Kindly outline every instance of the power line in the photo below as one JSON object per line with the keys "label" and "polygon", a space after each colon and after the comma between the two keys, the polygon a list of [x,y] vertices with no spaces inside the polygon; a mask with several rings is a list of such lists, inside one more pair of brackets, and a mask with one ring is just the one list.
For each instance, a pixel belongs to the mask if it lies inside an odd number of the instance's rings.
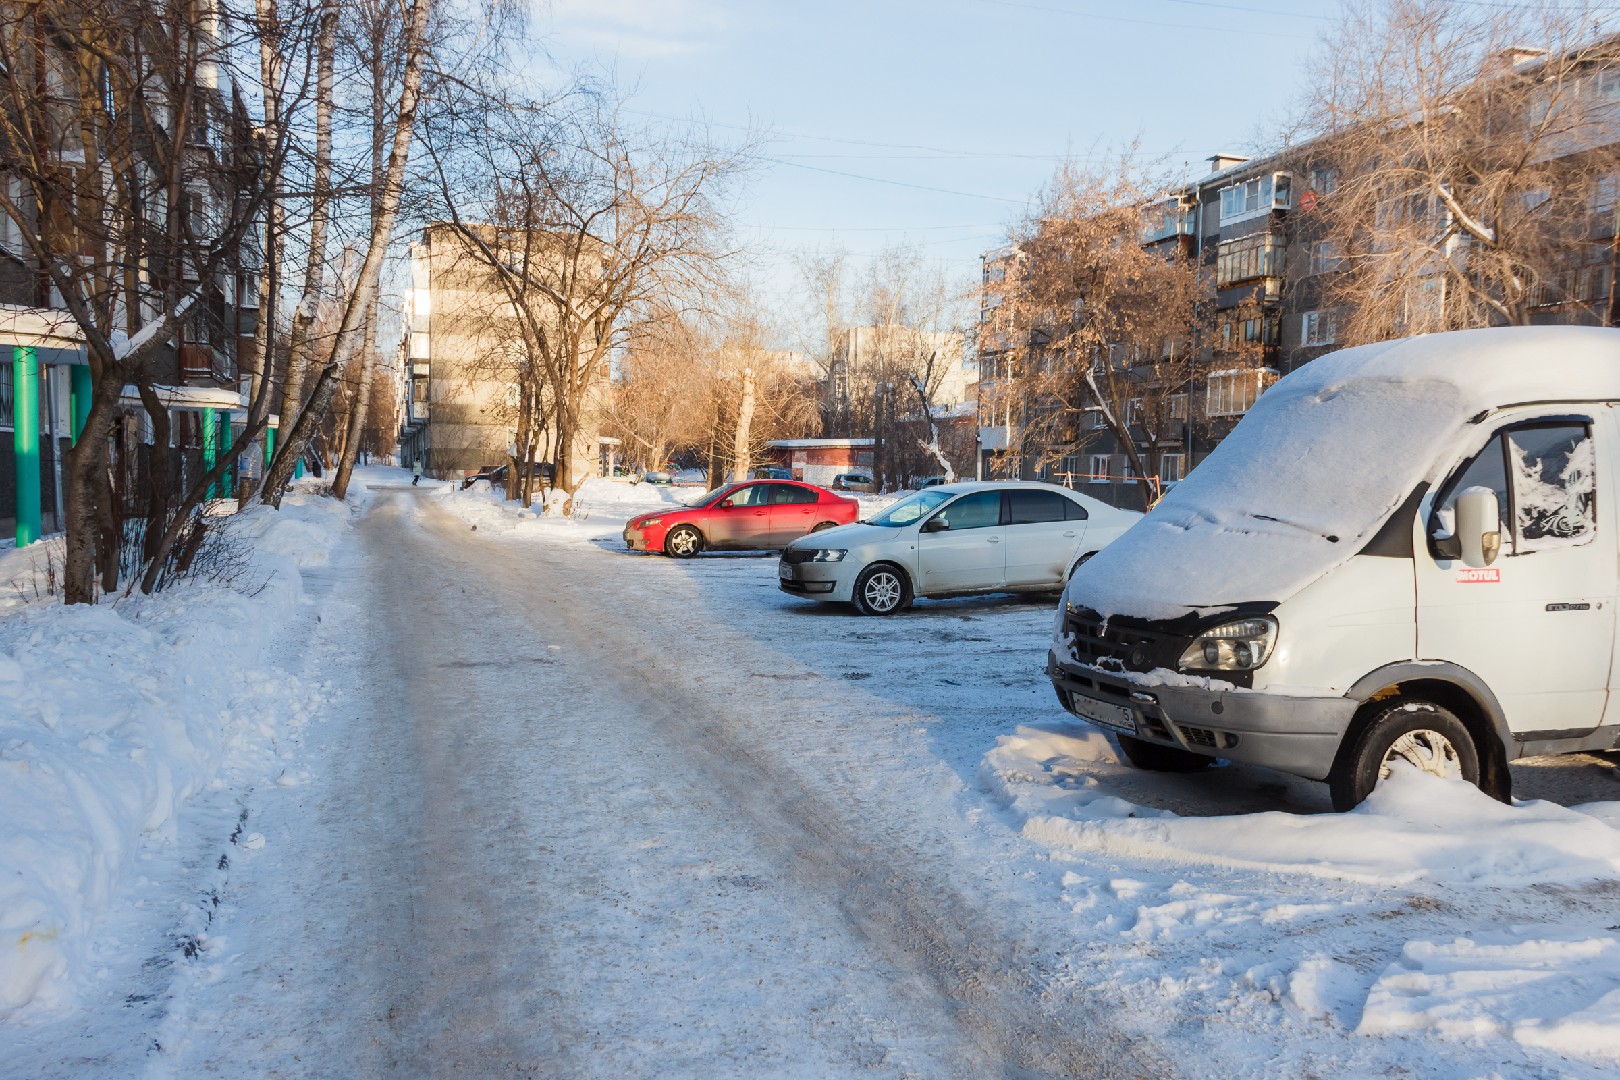
{"label": "power line", "polygon": [[973,0],[981,4],[1065,15],[1076,18],[1128,24],[1153,26],[1186,30],[1198,30],[1297,40],[1312,40],[1306,35],[1292,34],[1263,30],[1258,30],[1245,26],[1213,26],[1161,20],[1140,19],[1126,16],[1106,15],[1014,0]]}
{"label": "power line", "polygon": [[961,230],[995,228],[1001,228],[1004,222],[953,225],[905,226],[847,227],[843,226],[796,226],[753,224],[743,223],[738,226],[742,228],[781,231],[852,232],[899,232]]}
{"label": "power line", "polygon": [[772,158],[776,163],[796,168],[871,182],[962,197],[973,198],[1025,206],[1026,200],[954,190],[870,176],[815,166],[776,158]]}

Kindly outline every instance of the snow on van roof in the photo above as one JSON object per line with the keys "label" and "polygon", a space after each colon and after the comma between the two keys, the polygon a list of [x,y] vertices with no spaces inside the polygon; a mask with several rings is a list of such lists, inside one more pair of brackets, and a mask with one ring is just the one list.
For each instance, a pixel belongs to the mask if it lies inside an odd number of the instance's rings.
{"label": "snow on van roof", "polygon": [[1281,602],[1358,552],[1421,480],[1430,480],[1442,452],[1480,411],[1529,402],[1620,400],[1620,330],[1583,327],[1516,327],[1447,332],[1345,349],[1314,360],[1269,388],[1231,434],[1141,521],[1075,573],[1069,597],[1103,614],[1158,619],[1219,612],[1242,602]]}

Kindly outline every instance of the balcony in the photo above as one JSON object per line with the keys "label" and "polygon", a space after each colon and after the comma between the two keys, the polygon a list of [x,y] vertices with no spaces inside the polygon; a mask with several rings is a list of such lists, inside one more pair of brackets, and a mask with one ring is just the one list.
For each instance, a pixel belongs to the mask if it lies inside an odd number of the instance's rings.
{"label": "balcony", "polygon": [[179,374],[182,379],[208,379],[230,381],[235,377],[229,356],[209,345],[200,343],[182,343],[178,350],[178,362]]}

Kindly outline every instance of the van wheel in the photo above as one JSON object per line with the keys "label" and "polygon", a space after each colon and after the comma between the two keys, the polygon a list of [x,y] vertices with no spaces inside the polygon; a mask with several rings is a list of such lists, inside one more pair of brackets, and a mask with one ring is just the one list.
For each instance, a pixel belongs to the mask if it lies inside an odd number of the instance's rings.
{"label": "van wheel", "polygon": [[1333,807],[1338,812],[1348,812],[1366,799],[1381,780],[1388,776],[1393,764],[1402,760],[1431,775],[1464,779],[1477,786],[1480,781],[1479,752],[1463,721],[1447,709],[1423,700],[1395,699],[1377,712],[1342,751],[1328,777]]}
{"label": "van wheel", "polygon": [[1121,749],[1132,766],[1147,771],[1179,773],[1194,772],[1213,764],[1214,758],[1178,748],[1159,745],[1126,734],[1115,734]]}
{"label": "van wheel", "polygon": [[877,563],[863,569],[854,584],[852,599],[857,610],[866,615],[889,615],[909,605],[912,599],[911,587],[905,573],[895,566],[887,563]]}

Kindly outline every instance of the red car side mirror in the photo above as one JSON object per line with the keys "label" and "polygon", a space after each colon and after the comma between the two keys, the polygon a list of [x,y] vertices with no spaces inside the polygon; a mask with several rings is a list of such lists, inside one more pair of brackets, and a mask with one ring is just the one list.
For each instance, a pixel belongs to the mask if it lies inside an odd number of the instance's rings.
{"label": "red car side mirror", "polygon": [[732,499],[729,498],[722,501],[719,505],[723,508],[732,508],[734,504]]}

